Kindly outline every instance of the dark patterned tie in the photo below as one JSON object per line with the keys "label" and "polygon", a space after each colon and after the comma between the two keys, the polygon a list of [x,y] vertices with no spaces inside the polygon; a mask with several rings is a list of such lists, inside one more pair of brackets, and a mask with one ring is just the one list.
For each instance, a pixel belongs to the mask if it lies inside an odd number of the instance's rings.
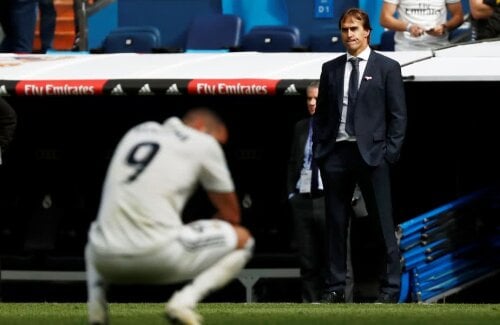
{"label": "dark patterned tie", "polygon": [[319,182],[318,184],[319,178],[319,169],[314,158],[312,158],[311,165],[312,174],[311,177],[311,193],[313,196],[317,194],[319,190]]}
{"label": "dark patterned tie", "polygon": [[359,63],[360,59],[355,57],[349,59],[352,66],[352,70],[350,75],[348,93],[348,101],[346,121],[346,132],[350,135],[355,135],[354,126],[354,106],[355,106],[358,89],[359,71]]}

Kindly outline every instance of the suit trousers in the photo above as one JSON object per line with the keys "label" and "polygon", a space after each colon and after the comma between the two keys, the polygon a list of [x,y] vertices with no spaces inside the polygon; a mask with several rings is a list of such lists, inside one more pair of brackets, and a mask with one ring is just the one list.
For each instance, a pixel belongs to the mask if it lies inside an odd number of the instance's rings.
{"label": "suit trousers", "polygon": [[[296,193],[290,200],[290,204],[292,212],[294,233],[294,238],[297,245],[298,254],[301,276],[301,297],[303,302],[317,302],[321,300],[321,296],[324,291],[327,260],[325,239],[326,235],[325,218],[325,203],[324,196],[314,197],[309,194],[302,194]],[[353,302],[353,273],[350,258],[350,250],[348,250],[347,281],[346,289],[345,293],[347,302]]]}
{"label": "suit trousers", "polygon": [[401,273],[400,254],[395,233],[395,228],[392,213],[392,205],[390,175],[390,166],[385,160],[378,166],[369,166],[363,159],[360,153],[356,142],[341,141],[335,144],[331,152],[319,161],[324,187],[326,212],[327,246],[328,262],[325,291],[345,291],[347,268],[347,245],[349,220],[352,215],[351,200],[356,183],[358,183],[363,193],[369,217],[376,218],[379,227],[375,230],[383,239],[385,253],[380,257],[385,266],[380,275],[380,292],[388,294],[398,294],[400,290]]}

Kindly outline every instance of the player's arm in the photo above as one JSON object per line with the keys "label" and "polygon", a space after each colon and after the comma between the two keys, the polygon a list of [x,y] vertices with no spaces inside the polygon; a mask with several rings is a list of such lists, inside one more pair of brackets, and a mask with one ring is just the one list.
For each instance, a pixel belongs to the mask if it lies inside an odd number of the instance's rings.
{"label": "player's arm", "polygon": [[407,22],[401,19],[395,15],[397,8],[397,4],[391,3],[384,1],[383,4],[379,20],[381,26],[390,30],[403,32],[404,31],[409,32],[412,36],[417,37],[423,34],[424,30],[421,26]]}
{"label": "player's arm", "polygon": [[489,17],[493,14],[494,10],[494,6],[499,6],[500,4],[498,1],[494,0],[470,0],[470,12],[474,19],[485,19]]}
{"label": "player's arm", "polygon": [[241,211],[239,203],[237,196],[235,192],[214,192],[210,191],[207,193],[210,200],[217,210],[217,211],[214,217],[224,220],[232,224],[236,225],[240,224],[241,218]]}
{"label": "player's arm", "polygon": [[447,9],[449,13],[450,19],[445,23],[443,27],[446,29],[451,30],[458,28],[463,22],[464,21],[464,17],[463,10],[461,2],[456,2],[458,3],[447,4]]}
{"label": "player's arm", "polygon": [[381,26],[391,30],[398,31],[406,31],[407,29],[408,23],[402,20],[395,17],[395,13],[398,5],[392,3],[384,2],[381,10],[381,14],[379,20]]}

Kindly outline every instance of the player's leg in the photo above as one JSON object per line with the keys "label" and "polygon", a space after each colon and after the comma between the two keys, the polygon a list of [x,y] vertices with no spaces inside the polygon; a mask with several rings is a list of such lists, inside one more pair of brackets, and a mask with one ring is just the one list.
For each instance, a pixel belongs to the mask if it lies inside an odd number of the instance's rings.
{"label": "player's leg", "polygon": [[193,303],[200,301],[210,293],[222,287],[237,276],[237,275],[244,267],[252,255],[253,241],[249,233],[245,228],[239,227],[233,227],[238,235],[238,244],[237,248],[221,258],[212,265],[195,277],[192,282],[184,287],[176,296],[188,296]]}
{"label": "player's leg", "polygon": [[108,324],[108,307],[106,293],[107,286],[104,280],[94,266],[94,257],[91,249],[88,244],[85,249],[85,258],[87,282],[87,292],[88,296],[87,298],[88,316],[89,324],[96,325],[101,325]]}
{"label": "player's leg", "polygon": [[[199,324],[201,318],[194,311],[197,303],[205,298],[210,293],[221,288],[237,276],[252,256],[254,241],[248,230],[240,226],[232,226],[227,223],[223,223],[207,224],[205,219],[203,227],[209,227],[208,231],[221,234],[227,237],[233,237],[233,246],[227,253],[221,256],[211,254],[209,250],[200,250],[200,254],[201,260],[209,261],[213,258],[213,263],[194,277],[193,281],[174,294],[167,304],[166,309],[167,315],[176,318],[180,318],[183,323],[188,324]],[[206,236],[201,236],[200,241],[206,240]],[[181,318],[186,315],[185,319]]]}

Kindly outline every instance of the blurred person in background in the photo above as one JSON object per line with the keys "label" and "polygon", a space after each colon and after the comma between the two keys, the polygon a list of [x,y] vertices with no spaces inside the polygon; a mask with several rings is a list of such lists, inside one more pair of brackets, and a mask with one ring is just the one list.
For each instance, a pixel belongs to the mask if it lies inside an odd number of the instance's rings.
{"label": "blurred person in background", "polygon": [[[2,97],[0,97],[0,169],[2,166],[3,160],[5,159],[5,155],[13,139],[17,124],[17,115],[15,111],[9,103]],[[1,285],[0,287],[0,300],[1,298]],[[0,178],[0,184],[2,184],[2,180]],[[0,272],[1,270],[1,263],[0,265]],[[0,213],[1,216],[1,210]]]}
{"label": "blurred person in background", "polygon": [[7,150],[10,144],[13,139],[17,124],[17,115],[15,111],[9,103],[2,97],[0,97],[0,166],[2,163],[2,159],[3,155]]}
{"label": "blurred person in background", "polygon": [[472,18],[472,40],[479,40],[491,38],[495,38],[500,36],[500,0],[469,0],[469,4]]}
{"label": "blurred person in background", "polygon": [[11,24],[11,11],[10,9],[12,0],[2,0],[0,3],[0,26],[2,30],[0,37],[0,52],[9,52],[10,48],[10,41],[8,36],[11,32],[10,30],[12,25]]}
{"label": "blurred person in background", "polygon": [[41,52],[45,53],[53,47],[53,43],[55,35],[56,24],[57,14],[56,9],[54,4],[54,0],[38,0],[39,24],[39,32],[41,44]]}
{"label": "blurred person in background", "polygon": [[[395,51],[430,50],[449,45],[449,32],[460,26],[464,22],[464,17],[461,0],[384,0],[380,17],[380,24],[387,29],[395,31]],[[448,13],[450,17],[448,20]]]}
{"label": "blurred person in background", "polygon": [[6,28],[9,20],[9,2],[7,1],[0,1],[0,46],[5,36],[5,33],[4,28]]}
{"label": "blurred person in background", "polygon": [[32,53],[38,13],[40,17],[39,34],[40,32],[41,47],[40,52],[45,53],[51,49],[55,34],[56,21],[57,15],[53,0],[3,0],[0,8],[2,11],[0,14],[4,37],[0,46],[0,52],[19,53]]}
{"label": "blurred person in background", "polygon": [[[293,221],[293,239],[297,247],[299,263],[301,272],[301,292],[302,303],[320,302],[323,291],[327,264],[326,241],[325,204],[321,176],[317,166],[313,161],[312,142],[312,117],[315,113],[318,94],[319,81],[313,81],[306,87],[306,104],[309,117],[302,119],[295,124],[292,140],[292,144],[288,163],[287,182],[288,199],[291,209]],[[353,287],[354,287],[350,248],[348,246],[346,288],[345,292],[346,302],[353,302]],[[359,205],[364,205],[358,188],[352,204]],[[361,207],[354,211],[367,211]]]}
{"label": "blurred person in background", "polygon": [[[166,316],[174,323],[189,324],[201,324],[202,318],[195,310],[198,302],[236,277],[252,256],[254,241],[248,230],[240,225],[241,214],[239,202],[221,145],[228,140],[227,128],[215,113],[205,108],[190,109],[183,118],[170,117],[162,124],[152,121],[141,123],[128,131],[117,146],[107,172],[97,218],[91,225],[85,252],[88,298],[88,315],[90,324],[108,324],[108,308],[106,298],[106,288],[109,283],[168,284],[193,280],[172,295],[165,307]],[[217,211],[212,219],[204,219],[184,224],[180,216],[187,201],[193,194],[199,184],[207,191],[208,197]]]}
{"label": "blurred person in background", "polygon": [[3,17],[2,25],[4,32],[4,38],[0,47],[0,52],[19,53],[32,53],[35,31],[37,15],[37,6],[38,0],[2,0],[2,2],[9,2],[2,5],[8,7],[6,12],[1,14]]}

